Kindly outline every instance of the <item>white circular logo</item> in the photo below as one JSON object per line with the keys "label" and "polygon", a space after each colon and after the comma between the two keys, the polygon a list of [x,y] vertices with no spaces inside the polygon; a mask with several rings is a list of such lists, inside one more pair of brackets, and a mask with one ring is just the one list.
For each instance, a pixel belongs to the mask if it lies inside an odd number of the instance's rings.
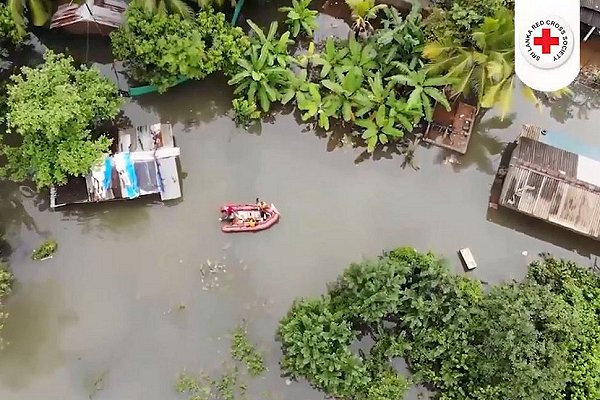
{"label": "white circular logo", "polygon": [[542,69],[553,69],[559,67],[568,60],[572,53],[575,43],[572,31],[567,23],[561,18],[557,16],[549,16],[533,19],[530,23],[526,24],[520,34],[519,41],[519,47],[525,59],[533,66]]}

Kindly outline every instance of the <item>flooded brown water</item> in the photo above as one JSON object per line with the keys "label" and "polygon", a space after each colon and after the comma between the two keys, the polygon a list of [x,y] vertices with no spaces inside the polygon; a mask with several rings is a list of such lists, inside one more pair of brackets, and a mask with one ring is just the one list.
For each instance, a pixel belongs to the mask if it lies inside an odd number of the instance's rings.
{"label": "flooded brown water", "polygon": [[[511,212],[487,213],[488,194],[504,143],[514,139],[521,123],[529,122],[570,133],[600,147],[598,98],[577,89],[576,101],[536,109],[516,95],[515,114],[501,122],[490,112],[484,116],[460,165],[443,163],[446,153],[438,148],[419,148],[416,155],[420,170],[402,169],[402,157],[394,154],[365,158],[362,150],[321,137],[291,114],[280,113],[251,133],[235,127],[228,114],[232,92],[221,78],[179,86],[162,95],[151,95],[128,102],[124,111],[134,125],[171,121],[181,152],[183,200],[167,204],[150,200],[48,209],[47,193],[35,194],[29,187],[0,182],[0,227],[6,231],[12,249],[10,260],[17,284],[7,306],[10,315],[3,334],[9,343],[0,356],[0,398],[8,400],[123,399],[167,400],[184,398],[172,388],[182,369],[192,372],[217,369],[228,354],[228,332],[243,319],[248,320],[250,337],[266,351],[269,371],[265,377],[250,382],[250,399],[320,399],[323,395],[303,383],[286,384],[278,369],[279,348],[273,337],[277,323],[295,297],[318,295],[350,262],[377,255],[395,246],[410,245],[445,256],[458,273],[464,273],[455,252],[469,246],[480,266],[470,274],[491,284],[523,277],[527,263],[543,251],[589,264],[589,254],[600,254],[600,244],[546,224]],[[253,201],[256,195],[275,203],[284,216],[273,229],[257,234],[224,235],[219,228],[217,206],[228,201]],[[200,269],[206,259],[223,261],[227,266],[217,287],[203,290]],[[41,240],[51,237],[60,243],[55,258],[38,264],[28,257]],[[102,71],[110,71],[110,65],[101,65]]]}

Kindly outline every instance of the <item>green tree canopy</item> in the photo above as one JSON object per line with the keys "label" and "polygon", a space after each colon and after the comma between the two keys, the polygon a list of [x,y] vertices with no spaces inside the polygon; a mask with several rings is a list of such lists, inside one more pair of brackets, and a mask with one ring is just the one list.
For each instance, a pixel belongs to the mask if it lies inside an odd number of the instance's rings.
{"label": "green tree canopy", "polygon": [[0,147],[0,151],[6,158],[6,164],[0,170],[0,174],[16,181],[20,181],[32,178],[39,187],[64,183],[69,175],[77,176],[87,173],[93,165],[101,160],[102,154],[108,151],[112,140],[107,137],[93,134],[94,128],[98,127],[102,122],[110,120],[118,114],[121,102],[116,87],[93,69],[75,66],[72,58],[48,51],[44,56],[44,63],[38,68],[23,67],[20,74],[11,77],[12,83],[8,85],[7,111],[6,120],[8,130]]}
{"label": "green tree canopy", "polygon": [[[523,282],[498,285],[485,294],[478,281],[451,274],[443,262],[432,254],[423,254],[408,248],[399,248],[378,259],[351,265],[321,299],[306,299],[296,302],[280,323],[278,337],[282,345],[282,370],[293,376],[300,376],[336,398],[353,399],[401,399],[409,383],[392,368],[391,360],[403,356],[413,375],[408,382],[429,384],[437,389],[437,398],[444,400],[496,400],[597,399],[600,392],[600,278],[590,271],[561,260],[546,258],[531,265],[529,275]],[[367,354],[350,350],[350,345],[365,336],[370,336],[375,342]]]}

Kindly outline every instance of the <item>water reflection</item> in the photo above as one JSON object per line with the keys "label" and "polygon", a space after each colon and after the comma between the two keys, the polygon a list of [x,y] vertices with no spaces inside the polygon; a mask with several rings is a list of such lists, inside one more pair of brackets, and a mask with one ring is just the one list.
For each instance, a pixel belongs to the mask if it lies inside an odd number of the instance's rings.
{"label": "water reflection", "polygon": [[439,164],[445,164],[450,163],[455,172],[459,172],[475,165],[477,169],[489,175],[495,175],[496,171],[496,163],[497,157],[502,151],[505,144],[496,137],[491,135],[491,130],[499,130],[509,129],[514,123],[517,114],[513,113],[508,115],[503,119],[498,116],[496,116],[483,120],[484,115],[474,126],[467,152],[465,155],[459,156],[449,150],[441,149],[435,158],[435,162]]}
{"label": "water reflection", "polygon": [[33,230],[39,234],[39,231],[34,219],[28,212],[24,206],[23,201],[31,200],[35,206],[43,208],[43,196],[39,195],[35,192],[34,186],[26,185],[22,185],[5,180],[0,180],[0,236],[8,232],[14,231],[24,226],[29,230]]}
{"label": "water reflection", "polygon": [[65,309],[64,294],[59,284],[54,279],[43,282],[29,282],[15,285],[14,291],[7,303],[6,308],[10,316],[7,320],[2,334],[7,343],[0,359],[0,379],[6,387],[16,390],[26,387],[31,381],[42,375],[48,374],[62,366],[65,361],[65,355],[62,349],[61,342],[63,331],[77,319],[71,311]]}
{"label": "water reflection", "polygon": [[[189,81],[169,89],[165,94],[154,93],[138,97],[134,100],[144,111],[156,115],[160,115],[162,121],[168,121],[173,124],[181,123],[187,132],[191,128],[206,124],[218,118],[226,116],[231,108],[231,102],[233,98],[232,90],[227,84],[227,78],[215,74],[208,79],[197,81]],[[182,98],[187,99],[185,103],[180,102]]]}
{"label": "water reflection", "polygon": [[487,220],[496,224],[524,234],[526,235],[576,253],[585,257],[589,257],[600,254],[600,242],[575,233],[561,227],[555,226],[544,221],[507,209],[500,207],[498,210],[488,209],[487,216]]}
{"label": "water reflection", "polygon": [[82,228],[82,233],[93,233],[101,235],[101,233],[135,233],[148,227],[149,223],[149,209],[153,206],[163,206],[156,196],[151,195],[136,199],[101,203],[77,204],[69,205],[58,208],[53,212],[59,213],[63,222],[76,221]]}
{"label": "water reflection", "polygon": [[564,96],[560,98],[553,98],[549,96],[540,96],[541,105],[550,109],[550,116],[559,123],[564,123],[571,119],[575,118],[581,120],[589,119],[591,112],[600,109],[600,96],[597,92],[577,82],[570,87],[573,93],[573,96]]}

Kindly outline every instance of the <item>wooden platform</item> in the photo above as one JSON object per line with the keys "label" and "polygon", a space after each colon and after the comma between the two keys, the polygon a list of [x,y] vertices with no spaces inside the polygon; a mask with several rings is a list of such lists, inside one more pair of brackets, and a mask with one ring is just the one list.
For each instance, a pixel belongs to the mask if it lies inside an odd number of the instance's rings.
{"label": "wooden platform", "polygon": [[448,111],[437,102],[434,111],[433,120],[428,126],[424,136],[423,140],[434,145],[464,154],[466,153],[472,132],[477,110],[474,106],[467,104],[461,101],[458,101],[452,104],[452,108]]}

